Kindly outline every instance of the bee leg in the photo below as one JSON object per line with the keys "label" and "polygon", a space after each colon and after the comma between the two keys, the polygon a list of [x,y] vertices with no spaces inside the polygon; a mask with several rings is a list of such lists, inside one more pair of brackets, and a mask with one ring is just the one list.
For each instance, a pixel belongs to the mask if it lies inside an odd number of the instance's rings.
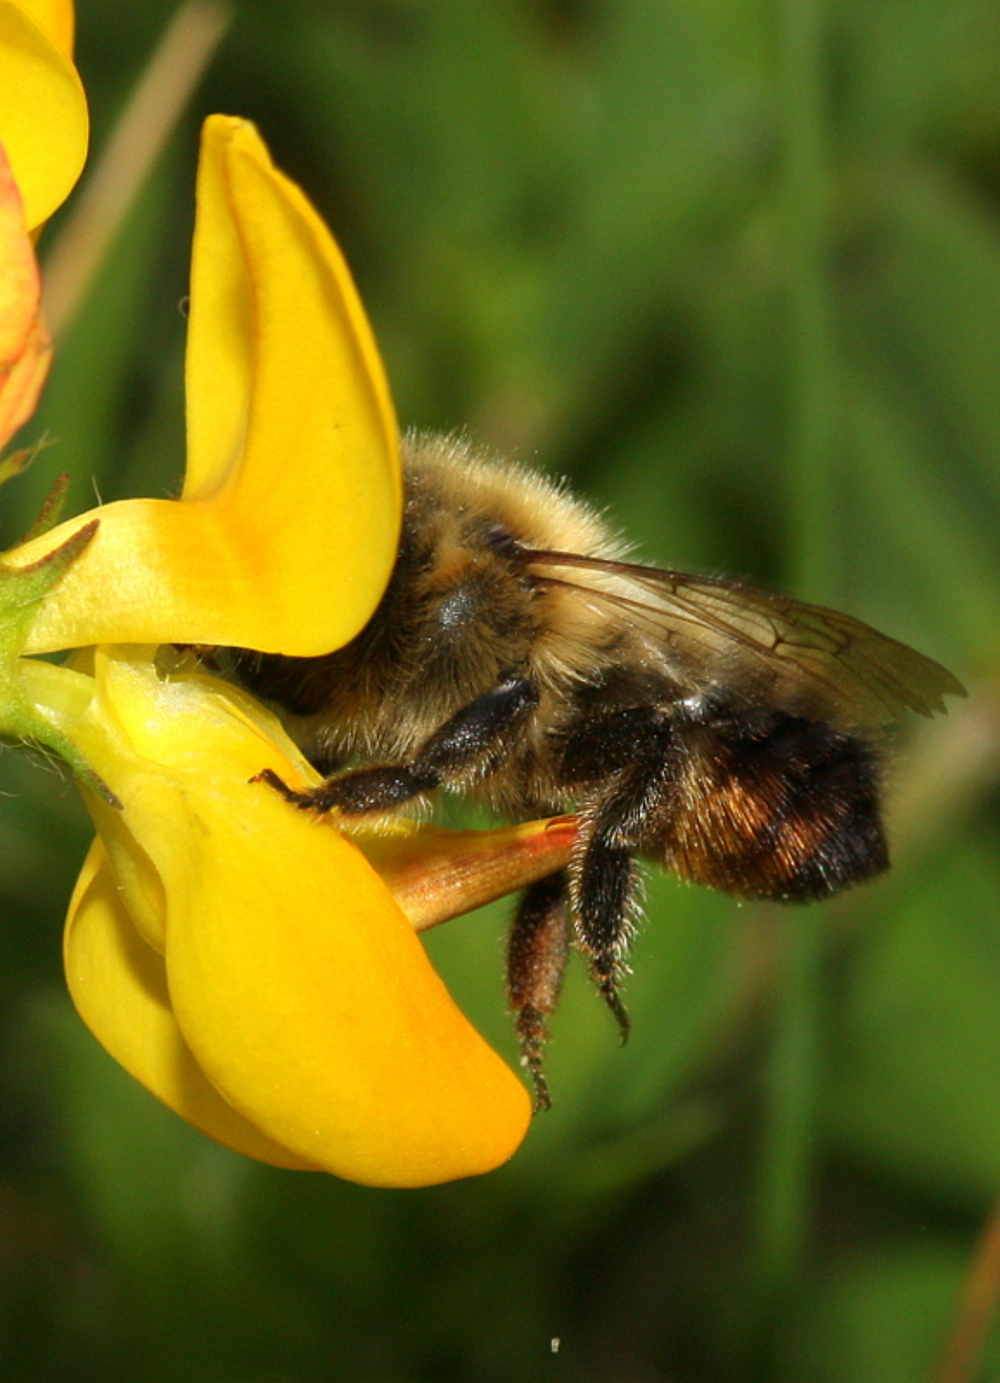
{"label": "bee leg", "polygon": [[515,1025],[521,1048],[521,1062],[531,1078],[535,1093],[535,1111],[549,1109],[551,1102],[543,1068],[543,1049],[548,1038],[547,1021],[556,1008],[564,974],[568,947],[568,878],[565,871],[559,871],[531,885],[523,895],[510,930],[507,953],[507,984],[509,1005],[516,1015]]}
{"label": "bee leg", "polygon": [[670,798],[676,776],[673,734],[668,720],[653,708],[642,708],[642,733],[634,735],[631,762],[610,775],[591,795],[583,809],[577,850],[570,869],[570,889],[579,946],[587,959],[597,988],[619,1024],[622,1041],[626,1041],[631,1023],[618,991],[638,907],[641,878],[633,855],[644,847],[650,821],[659,821]]}
{"label": "bee leg", "polygon": [[609,844],[606,832],[593,833],[573,871],[573,894],[578,940],[599,992],[618,1023],[622,1042],[627,1040],[631,1022],[618,990],[618,984],[633,929],[633,915],[638,884],[638,873],[630,850]]}
{"label": "bee leg", "polygon": [[302,793],[288,788],[270,769],[257,776],[299,807],[321,813],[336,808],[349,815],[390,810],[440,786],[458,782],[471,771],[487,767],[517,738],[538,703],[538,693],[531,681],[511,677],[461,709],[422,744],[409,762],[368,767],[342,774]]}

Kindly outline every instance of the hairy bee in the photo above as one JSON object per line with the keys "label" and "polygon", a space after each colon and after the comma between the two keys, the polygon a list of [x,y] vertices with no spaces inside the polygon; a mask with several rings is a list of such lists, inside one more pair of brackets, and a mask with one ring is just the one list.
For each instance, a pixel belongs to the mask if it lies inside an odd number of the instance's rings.
{"label": "hairy bee", "polygon": [[930,716],[963,687],[945,668],[849,616],[736,584],[634,564],[594,511],[553,483],[518,467],[490,462],[461,440],[410,435],[404,442],[406,502],[399,552],[387,590],[371,621],[349,645],[323,657],[299,658],[236,651],[237,672],[249,688],[279,706],[320,770],[343,769],[311,792],[295,793],[270,776],[292,802],[317,812],[386,813],[446,786],[509,817],[526,819],[576,810],[582,821],[571,866],[527,889],[513,920],[508,949],[508,993],[538,1105],[549,1104],[541,1062],[547,1019],[556,1007],[571,931],[624,1034],[629,1024],[618,989],[637,904],[636,855],[649,857],[682,877],[748,898],[802,901],[825,897],[887,868],[888,858],[880,811],[880,728],[908,709]]}

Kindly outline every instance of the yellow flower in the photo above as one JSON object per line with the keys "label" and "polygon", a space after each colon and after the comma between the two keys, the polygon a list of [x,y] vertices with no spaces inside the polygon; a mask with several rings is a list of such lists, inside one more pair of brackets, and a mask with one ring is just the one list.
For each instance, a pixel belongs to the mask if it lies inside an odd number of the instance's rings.
{"label": "yellow flower", "polygon": [[72,61],[73,9],[70,0],[0,0],[0,299],[0,448],[32,413],[48,367],[51,346],[40,315],[40,288],[36,262],[29,235],[67,197],[84,163],[88,134],[88,115],[83,90]]}
{"label": "yellow flower", "polygon": [[[27,541],[0,564],[0,733],[56,748],[77,770],[99,831],[68,911],[65,952],[70,990],[85,1021],[122,1064],[184,1118],[228,1146],[278,1166],[321,1168],[373,1184],[418,1185],[489,1170],[512,1154],[527,1126],[530,1102],[520,1082],[461,1016],[425,957],[412,925],[443,918],[559,866],[572,835],[535,826],[471,837],[397,824],[367,842],[296,811],[252,777],[266,766],[303,785],[316,777],[274,720],[249,698],[190,666],[177,667],[157,644],[229,644],[303,655],[329,651],[354,636],[374,611],[394,560],[401,505],[396,423],[375,343],[337,246],[300,191],[276,170],[251,125],[217,116],[206,123],[200,164],[187,365],[188,462],[181,502],[138,500],[108,506]],[[72,7],[63,0],[0,1],[0,130],[14,169],[0,161],[0,439],[29,417],[47,367],[49,345],[39,317],[37,272],[26,230],[44,220],[71,187],[86,152],[86,107],[71,59]],[[90,646],[69,667],[21,655]]]}
{"label": "yellow flower", "polygon": [[526,1131],[531,1105],[522,1083],[469,1026],[429,965],[411,923],[441,919],[559,868],[567,857],[573,829],[536,825],[469,838],[399,824],[368,841],[297,811],[252,777],[268,766],[292,784],[316,777],[268,714],[241,693],[155,647],[167,644],[224,644],[302,655],[330,651],[362,628],[378,603],[394,559],[401,505],[396,425],[378,354],[348,272],[333,240],[300,191],[275,169],[251,125],[214,116],[205,125],[199,175],[188,358],[188,466],[182,500],[126,500],[73,520],[6,555],[2,576],[49,586],[45,599],[18,609],[17,650],[31,652],[99,645],[68,668],[20,656],[5,682],[36,728],[0,719],[0,728],[51,743],[90,775],[86,798],[100,833],[81,876],[67,922],[66,967],[73,996],[86,1022],[121,1063],[192,1124],[246,1154],[281,1165],[322,1168],[369,1184],[422,1185],[488,1170],[510,1157]]}
{"label": "yellow flower", "polygon": [[86,155],[89,129],[85,94],[72,60],[74,20],[72,0],[0,0],[0,137],[23,200],[26,224],[30,231],[40,226],[65,199],[82,170]]}
{"label": "yellow flower", "polygon": [[430,965],[409,921],[355,845],[332,825],[292,810],[276,793],[247,781],[265,764],[300,784],[316,779],[275,723],[248,698],[196,671],[159,674],[147,648],[98,650],[88,705],[77,715],[73,738],[124,805],[116,810],[91,793],[88,802],[101,832],[77,886],[67,925],[65,955],[68,982],[82,1017],[122,1064],[189,1121],[240,1152],[283,1166],[318,1167],[364,1183],[400,1186],[426,1184],[486,1170],[511,1155],[527,1125],[527,1098],[520,1082],[463,1018]]}
{"label": "yellow flower", "polygon": [[[339,249],[302,192],[275,169],[250,123],[215,115],[205,125],[199,169],[187,361],[188,460],[182,502],[134,499],[102,507],[98,533],[39,613],[26,652],[116,642],[229,644],[306,656],[339,647],[363,627],[381,596],[394,560],[401,504],[396,421],[374,340]],[[78,518],[21,547],[9,561],[28,566],[56,548],[82,525]],[[337,600],[322,597],[322,586],[337,589]]]}

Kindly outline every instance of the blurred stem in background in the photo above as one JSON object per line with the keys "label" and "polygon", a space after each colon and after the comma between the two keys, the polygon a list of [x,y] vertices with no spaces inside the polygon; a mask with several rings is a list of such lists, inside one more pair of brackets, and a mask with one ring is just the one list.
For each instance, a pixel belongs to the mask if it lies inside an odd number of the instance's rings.
{"label": "blurred stem in background", "polygon": [[46,320],[57,341],[65,334],[158,157],[185,110],[232,19],[232,6],[225,0],[187,0],[176,11],[150,59],[99,158],[86,175],[80,195],[75,200],[72,215],[46,257],[44,282]]}
{"label": "blurred stem in background", "polygon": [[975,1383],[976,1378],[996,1377],[995,1373],[979,1373],[985,1362],[986,1347],[995,1324],[998,1293],[1000,1289],[1000,1201],[997,1201],[986,1223],[958,1304],[954,1327],[947,1344],[940,1373],[935,1377],[935,1383]]}
{"label": "blurred stem in background", "polygon": [[831,249],[829,241],[830,201],[825,129],[827,56],[824,0],[784,0],[780,8],[781,32],[779,93],[782,99],[784,248],[787,268],[788,455],[787,462],[789,558],[788,583],[800,598],[832,603],[837,597],[837,537],[832,517],[835,513],[835,471],[839,452],[837,347],[834,340],[829,279]]}
{"label": "blurred stem in background", "polygon": [[[833,337],[829,284],[829,182],[824,133],[826,105],[826,10],[822,0],[784,0],[779,8],[778,83],[784,156],[781,188],[787,285],[786,298],[788,396],[787,475],[790,588],[805,598],[831,602],[836,586],[836,539],[832,495],[837,454],[837,350]],[[766,1373],[769,1367],[768,1340],[803,1269],[807,1255],[816,1167],[816,1094],[822,1066],[822,973],[826,934],[825,911],[814,907],[787,916],[776,986],[769,1056],[764,1067],[763,1120],[757,1183],[757,1288],[760,1361]]]}

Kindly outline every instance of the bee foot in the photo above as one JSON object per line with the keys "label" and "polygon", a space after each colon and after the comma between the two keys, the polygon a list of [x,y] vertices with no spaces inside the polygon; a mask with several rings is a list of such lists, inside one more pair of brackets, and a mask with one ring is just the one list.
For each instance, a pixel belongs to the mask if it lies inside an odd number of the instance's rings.
{"label": "bee foot", "polygon": [[631,1021],[628,1013],[618,993],[614,979],[610,977],[603,977],[598,980],[601,995],[618,1024],[620,1044],[623,1045],[627,1042],[631,1028]]}
{"label": "bee foot", "polygon": [[551,1098],[547,1083],[541,1072],[531,1072],[534,1089],[534,1100],[531,1113],[536,1114],[546,1112],[551,1109]]}
{"label": "bee foot", "polygon": [[308,792],[300,792],[289,787],[277,773],[270,769],[266,768],[252,777],[249,781],[251,784],[260,782],[264,783],[276,791],[288,802],[303,809],[308,809],[314,806],[312,794]]}
{"label": "bee foot", "polygon": [[544,1045],[548,1037],[543,1014],[534,1008],[526,1007],[518,1013],[516,1025],[521,1047],[521,1064],[531,1079],[534,1091],[533,1114],[551,1109],[551,1098],[544,1072],[543,1061]]}
{"label": "bee foot", "polygon": [[522,1056],[522,1064],[525,1068],[532,1082],[534,1097],[532,1109],[533,1115],[551,1109],[551,1096],[542,1066],[542,1059],[540,1051],[530,1053],[525,1051]]}

